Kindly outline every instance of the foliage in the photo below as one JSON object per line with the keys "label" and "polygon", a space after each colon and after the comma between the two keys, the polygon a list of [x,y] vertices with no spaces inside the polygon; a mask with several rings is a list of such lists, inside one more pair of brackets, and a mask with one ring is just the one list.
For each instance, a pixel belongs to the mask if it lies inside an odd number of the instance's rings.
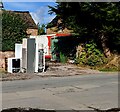
{"label": "foliage", "polygon": [[8,11],[3,10],[2,17],[2,51],[12,50],[16,49],[14,47],[15,43],[21,43],[23,38],[26,38],[27,34],[26,33],[27,26],[25,22],[17,15],[11,12],[6,12]]}
{"label": "foliage", "polygon": [[79,44],[79,40],[81,40],[77,37],[73,36],[65,36],[67,37],[62,38],[64,37],[59,37],[55,39],[57,40],[56,43],[54,38],[54,48],[55,46],[54,52],[59,53],[60,55],[60,52],[62,56],[61,57],[64,55],[64,57],[67,57],[69,59],[75,59],[76,55],[75,57],[76,51],[76,46],[80,45]]}
{"label": "foliage", "polygon": [[99,68],[99,71],[108,72],[115,72],[120,71],[118,68],[119,67],[114,66],[110,67],[112,66],[104,68]]}
{"label": "foliage", "polygon": [[67,62],[67,56],[66,56],[60,52],[60,62],[65,63]]}
{"label": "foliage", "polygon": [[55,26],[51,23],[48,23],[47,26],[47,28],[50,28]]}
{"label": "foliage", "polygon": [[[94,38],[96,44],[100,40],[102,45],[102,42],[106,42],[106,46],[109,47],[112,52],[115,51],[120,53],[120,49],[118,49],[120,46],[120,24],[120,7],[119,3],[105,2],[88,2],[90,3],[84,2],[64,2],[58,2],[58,5],[54,7],[49,7],[50,9],[49,13],[51,14],[54,13],[58,16],[56,17],[60,17],[65,21],[63,21],[66,27],[71,29],[74,30],[75,33],[79,33],[80,36],[88,37],[92,36],[92,38]],[[101,41],[101,38],[103,34],[104,38],[105,41]],[[105,47],[104,45],[103,47]]]}
{"label": "foliage", "polygon": [[84,47],[84,49],[81,53],[77,59],[77,63],[91,66],[98,66],[103,64],[107,62],[105,57],[103,53],[98,49],[96,44],[92,41],[90,41],[90,42],[85,44]]}
{"label": "foliage", "polygon": [[40,25],[39,23],[38,25],[38,35],[42,35],[46,34],[45,31],[45,24]]}

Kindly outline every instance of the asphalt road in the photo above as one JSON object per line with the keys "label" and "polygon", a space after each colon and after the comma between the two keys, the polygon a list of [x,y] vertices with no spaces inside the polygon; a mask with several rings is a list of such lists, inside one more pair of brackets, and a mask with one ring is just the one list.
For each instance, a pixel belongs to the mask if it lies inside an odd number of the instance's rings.
{"label": "asphalt road", "polygon": [[90,106],[96,108],[102,109],[117,108],[118,106],[118,74],[116,73],[105,73],[100,74],[93,74],[76,76],[60,77],[50,77],[26,80],[16,81],[6,81],[2,83],[2,107],[3,109],[7,108],[20,107],[28,107],[46,109],[67,110],[92,110],[88,107]]}

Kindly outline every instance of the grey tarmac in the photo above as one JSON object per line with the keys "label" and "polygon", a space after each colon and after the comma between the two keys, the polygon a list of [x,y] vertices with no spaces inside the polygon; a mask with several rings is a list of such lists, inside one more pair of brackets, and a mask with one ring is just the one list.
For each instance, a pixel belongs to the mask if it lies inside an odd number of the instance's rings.
{"label": "grey tarmac", "polygon": [[45,109],[66,110],[92,110],[88,107],[95,107],[93,108],[103,109],[116,108],[119,106],[118,103],[118,73],[101,73],[97,74],[93,73],[95,74],[85,74],[77,76],[55,77],[41,77],[33,79],[26,80],[6,81],[2,82],[2,109],[18,107],[27,107]]}

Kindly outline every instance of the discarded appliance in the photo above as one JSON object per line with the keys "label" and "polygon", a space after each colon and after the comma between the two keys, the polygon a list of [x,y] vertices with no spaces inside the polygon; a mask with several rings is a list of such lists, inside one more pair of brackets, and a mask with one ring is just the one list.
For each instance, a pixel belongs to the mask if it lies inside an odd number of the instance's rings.
{"label": "discarded appliance", "polygon": [[29,73],[40,72],[44,72],[45,68],[45,48],[43,43],[41,42],[44,40],[37,38],[36,38],[32,36],[32,37],[24,39],[23,38],[22,55],[22,71],[25,72]]}
{"label": "discarded appliance", "polygon": [[35,59],[36,45],[35,47],[36,43],[35,45],[35,39],[31,38],[33,39],[28,38],[27,41],[27,67],[26,72],[29,73],[34,73],[35,71]]}
{"label": "discarded appliance", "polygon": [[[30,65],[34,65],[34,67],[32,67],[36,70],[33,72],[44,72],[45,68],[45,59],[51,59],[51,39],[54,35],[55,34],[51,35],[44,35],[32,36],[31,35],[29,39],[32,40],[32,39],[35,40],[35,48],[31,48],[34,49],[35,53],[35,56],[32,58],[36,60],[34,62],[36,63],[31,62],[33,63],[30,63]],[[27,69],[28,71],[26,72],[29,72],[28,67]],[[29,51],[26,52],[29,53]],[[27,65],[29,63],[28,61]],[[31,54],[30,57],[31,59]],[[30,45],[32,45],[31,43]],[[29,55],[28,53],[27,55]],[[28,43],[27,44],[28,46]],[[27,49],[28,51],[28,48]],[[28,59],[28,56],[27,57]]]}
{"label": "discarded appliance", "polygon": [[21,64],[22,54],[22,44],[20,44],[16,43],[15,46],[15,57],[9,58],[8,59],[8,63],[7,67],[9,67],[7,69],[9,73],[15,73],[20,72],[21,68]]}
{"label": "discarded appliance", "polygon": [[22,44],[17,44],[16,42],[15,47],[15,57],[11,58],[8,58],[8,72],[10,73],[25,72],[29,73],[40,72],[44,72],[45,68],[45,45],[43,44],[45,40],[40,38],[25,38],[24,37],[23,42]]}
{"label": "discarded appliance", "polygon": [[15,58],[20,58],[21,60],[22,56],[22,44],[16,43],[15,46]]}
{"label": "discarded appliance", "polygon": [[20,71],[21,63],[20,64],[21,60],[20,58],[14,58],[16,57],[12,58],[8,58],[8,72],[11,73],[16,73]]}
{"label": "discarded appliance", "polygon": [[35,39],[36,43],[36,47],[35,58],[35,72],[44,72],[45,68],[45,46],[42,42],[42,39],[36,38]]}
{"label": "discarded appliance", "polygon": [[[18,71],[23,72],[31,73],[38,72],[44,72],[45,68],[45,59],[49,59],[52,60],[54,56],[52,53],[54,49],[54,47],[53,43],[57,36],[63,36],[65,35],[51,34],[49,35],[42,35],[34,36],[30,36],[30,38],[24,38],[22,44],[15,44],[15,58],[8,58],[9,62],[8,63],[8,72],[12,73],[13,72],[20,72]],[[16,58],[16,62],[15,60]],[[15,61],[12,61],[13,60]]]}
{"label": "discarded appliance", "polygon": [[22,62],[21,66],[22,64],[21,71],[22,72],[26,72],[27,68],[27,38],[23,38],[22,45]]}
{"label": "discarded appliance", "polygon": [[43,45],[43,47],[45,55],[45,59],[51,59],[52,56],[51,51],[51,38],[54,38],[56,34],[52,34],[48,35],[42,35],[34,36],[30,36],[30,38],[35,38],[37,43],[40,45],[38,45],[41,50],[40,44],[41,45]]}

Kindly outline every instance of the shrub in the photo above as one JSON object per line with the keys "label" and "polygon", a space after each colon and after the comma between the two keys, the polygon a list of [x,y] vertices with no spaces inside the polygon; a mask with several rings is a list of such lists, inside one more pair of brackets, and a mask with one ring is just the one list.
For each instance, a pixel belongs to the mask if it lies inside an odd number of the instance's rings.
{"label": "shrub", "polygon": [[91,66],[95,66],[104,64],[108,61],[107,60],[101,50],[98,49],[96,44],[92,41],[90,41],[90,42],[84,45],[84,49],[81,53],[79,57],[76,59],[79,64],[82,64]]}
{"label": "shrub", "polygon": [[26,31],[27,27],[26,23],[19,17],[20,16],[11,12],[6,12],[8,11],[3,10],[2,17],[2,51],[13,50],[14,50],[15,43],[21,43],[23,38],[25,38],[27,35]]}

